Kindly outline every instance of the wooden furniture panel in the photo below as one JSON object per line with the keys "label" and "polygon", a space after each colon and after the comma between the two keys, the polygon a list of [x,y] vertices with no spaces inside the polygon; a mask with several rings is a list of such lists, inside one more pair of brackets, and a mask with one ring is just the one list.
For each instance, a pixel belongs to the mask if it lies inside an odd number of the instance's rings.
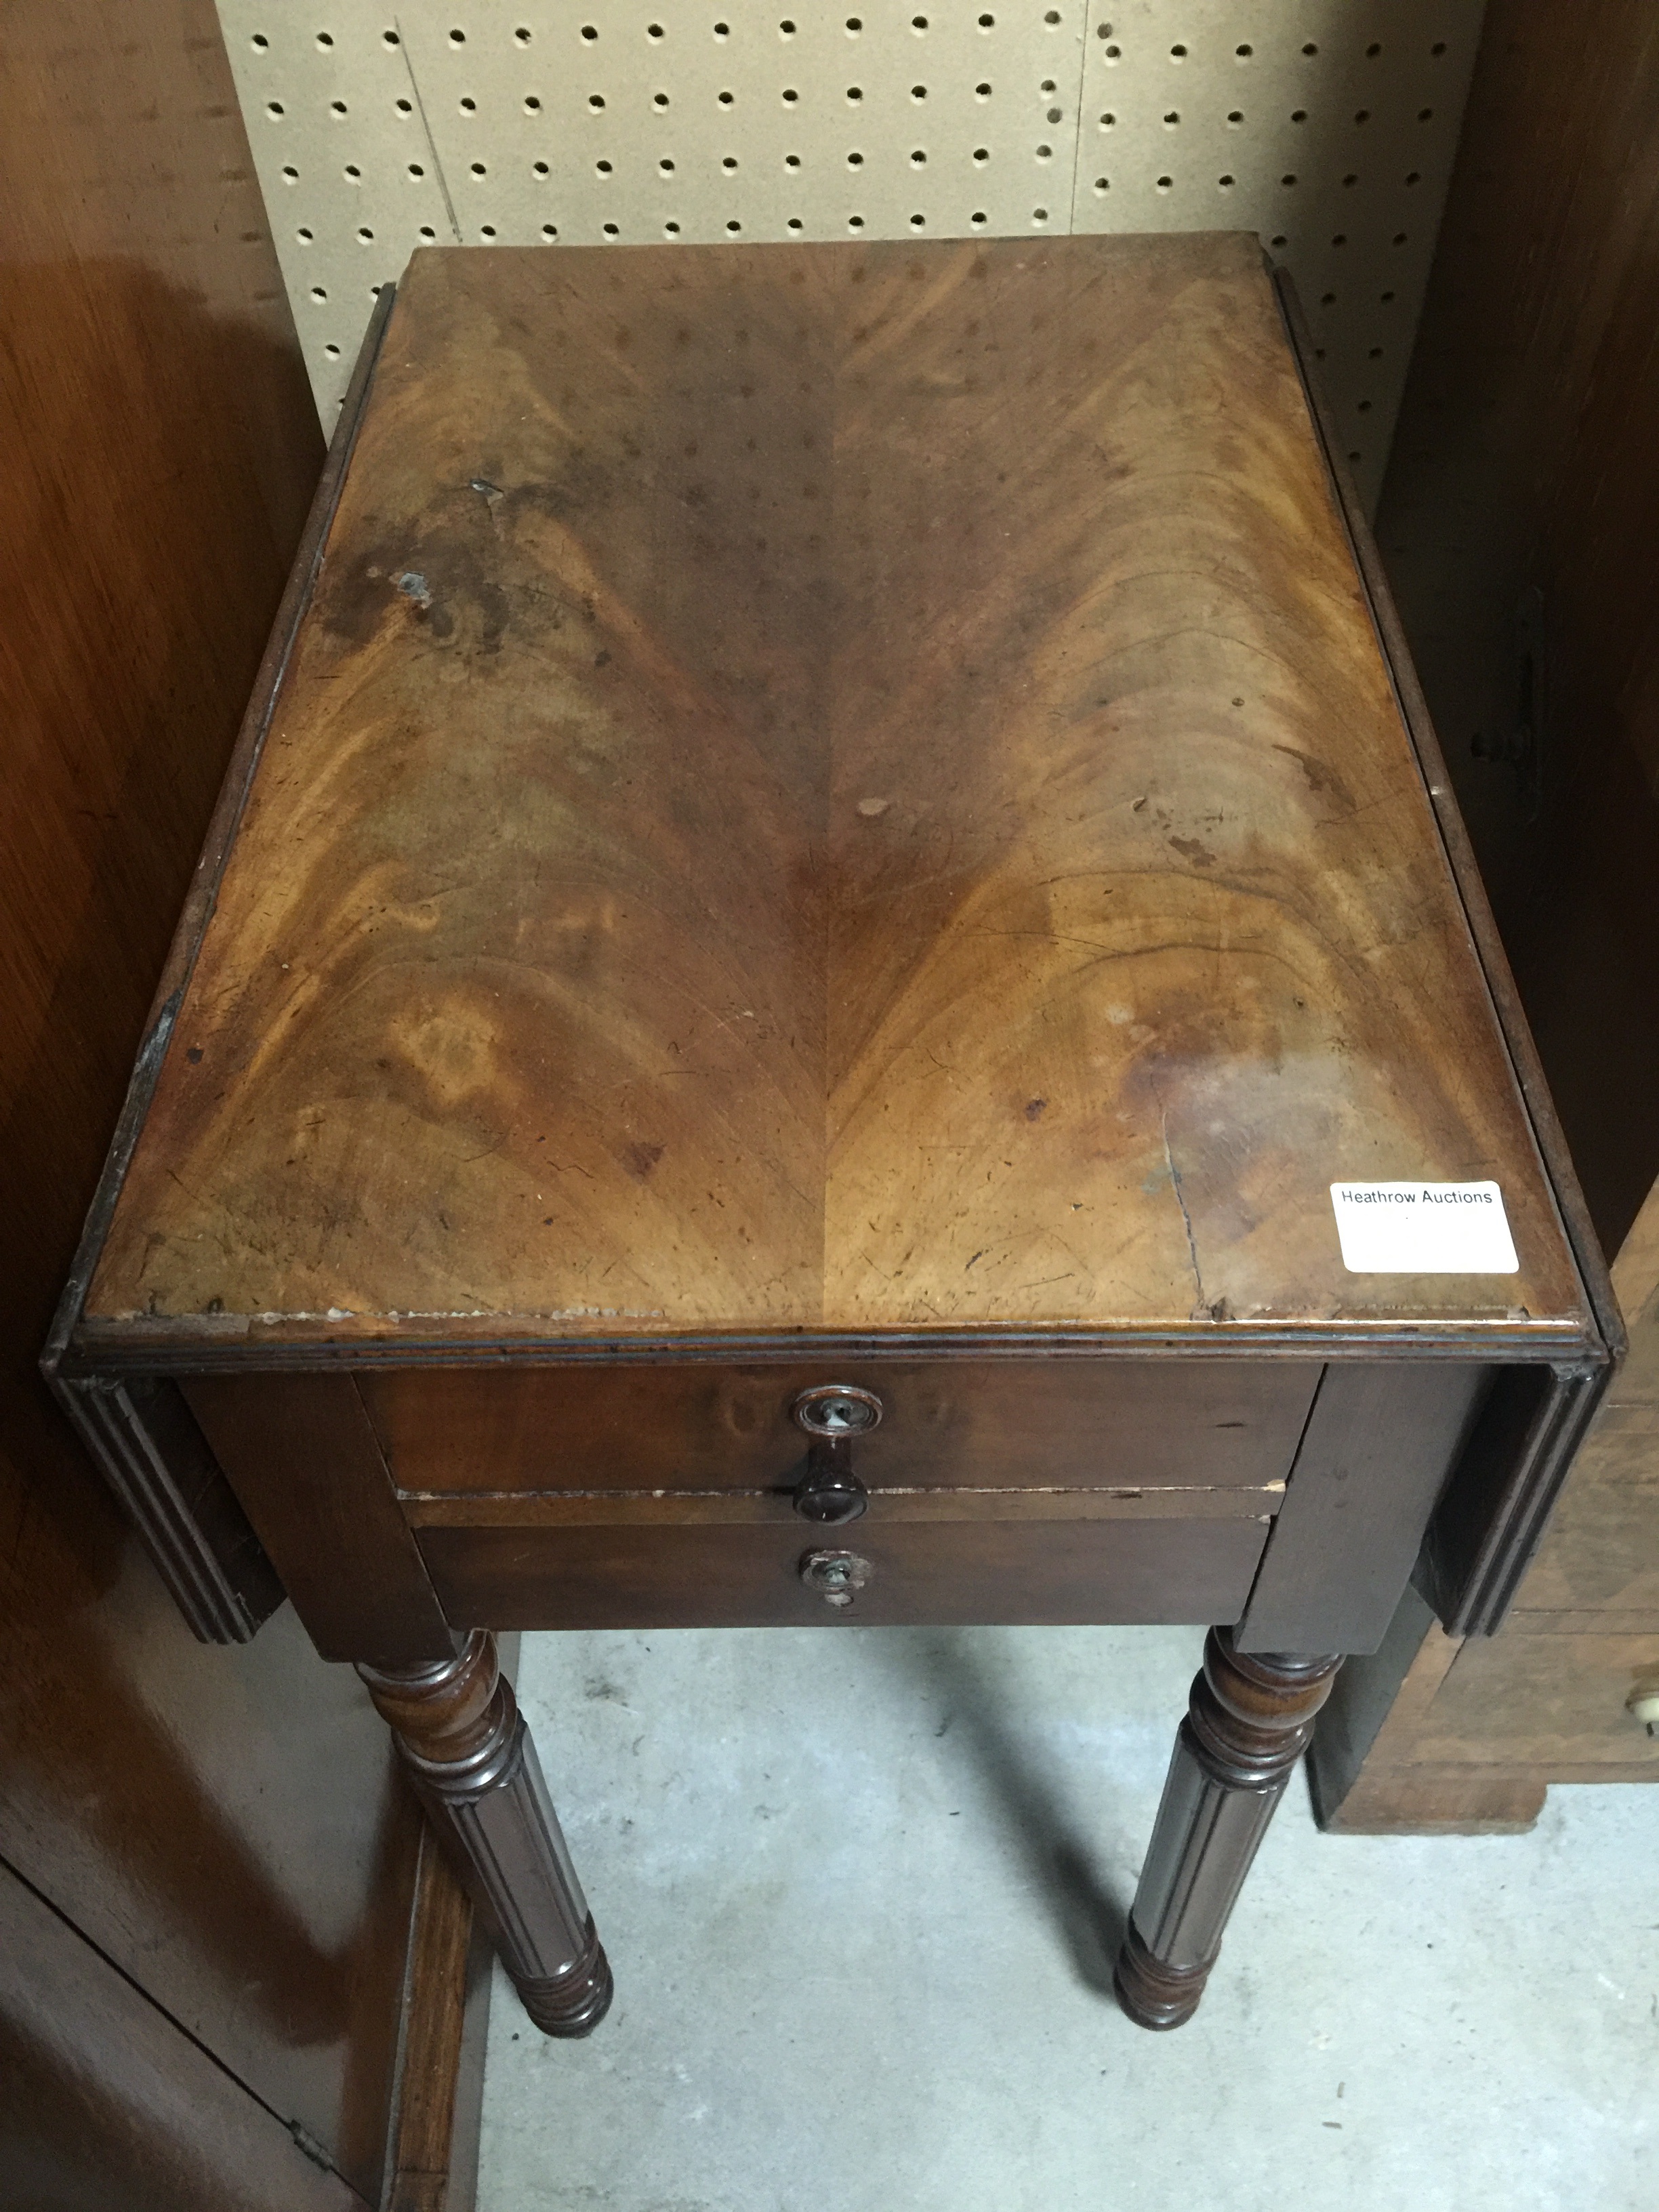
{"label": "wooden furniture panel", "polygon": [[[53,1510],[29,1515],[6,1592],[8,1678],[0,1851],[97,1949],[269,2108],[300,2125],[371,2200],[376,2192],[396,2085],[405,1950],[419,1835],[418,1813],[398,1782],[378,1721],[350,1677],[322,1667],[298,1620],[285,1610],[248,1649],[228,1656],[191,1638],[87,1470],[59,1484]],[[40,1617],[73,1595],[74,1613]]]}
{"label": "wooden furniture panel", "polygon": [[[1426,1527],[1445,1620],[1486,1626],[1501,1612],[1620,1341],[1617,1321],[1375,558],[1297,352],[1293,307],[1247,238],[421,254],[359,368],[317,511],[48,1361],[77,1415],[175,1382],[323,1650],[354,1659],[536,2025],[584,2035],[611,2002],[611,1972],[490,1632],[500,1626],[715,1621],[1208,1620],[1213,1631],[1149,1856],[1118,1988],[1135,2019],[1172,2026],[1196,2003],[1233,1895],[1344,1654],[1374,1644]],[[1425,1212],[1498,1185],[1517,1262],[1348,1266],[1330,1193],[1339,1179],[1405,1183]],[[807,1381],[884,1393],[881,1425],[799,1447],[789,1391]]]}
{"label": "wooden furniture panel", "polygon": [[1449,1364],[1419,1373],[1404,1389],[1397,1370],[1355,1363],[1328,1368],[1301,1443],[1285,1507],[1273,1529],[1263,1565],[1237,1635],[1243,1651],[1337,1649],[1361,1653],[1381,1642],[1441,1492],[1459,1460],[1479,1409],[1498,1378],[1477,1366]]}
{"label": "wooden furniture panel", "polygon": [[1340,1681],[1313,1774],[1328,1820],[1340,1829],[1401,1831],[1528,1825],[1551,1779],[1651,1779],[1656,1746],[1627,1708],[1659,1628],[1659,1359],[1650,1305],[1659,1275],[1659,1210],[1650,1194],[1659,1170],[1659,941],[1651,886],[1659,857],[1659,636],[1651,613],[1659,566],[1659,448],[1648,429],[1659,403],[1659,358],[1653,347],[1652,272],[1659,244],[1659,22],[1640,0],[1594,0],[1567,12],[1539,0],[1492,0],[1431,286],[1381,509],[1379,535],[1540,1049],[1631,1327],[1632,1354],[1586,1443],[1503,1633],[1491,1644],[1447,1638],[1409,1601],[1386,1650]]}
{"label": "wooden furniture panel", "polygon": [[0,1866],[0,2167],[9,2203],[62,2212],[366,2212],[366,2199],[306,2150],[278,2116],[261,2104],[9,1869]]}
{"label": "wooden furniture panel", "polygon": [[[341,1334],[419,1339],[434,1316],[498,1316],[530,1336],[647,1337],[695,1328],[1160,1326],[1311,1315],[1369,1324],[1457,1314],[1577,1334],[1587,1322],[1498,1025],[1255,241],[1225,235],[953,245],[417,252],[400,295],[312,606],[90,1292],[87,1312],[179,1339],[201,1314],[246,1316],[252,1345]],[[1511,1281],[1357,1278],[1341,1266],[1327,1189],[1340,1176],[1496,1178],[1511,1210],[1522,1271]]]}
{"label": "wooden furniture panel", "polygon": [[1659,852],[1659,633],[1652,621],[1659,450],[1648,428],[1659,405],[1659,360],[1652,345],[1652,270],[1659,244],[1659,26],[1642,0],[1589,0],[1566,11],[1545,0],[1491,0],[1437,253],[1379,512],[1378,536],[1523,999],[1605,1251],[1615,1254],[1659,1171],[1659,1124],[1646,1106],[1659,1082],[1659,916],[1649,891]]}
{"label": "wooden furniture panel", "polygon": [[863,1385],[881,1399],[881,1423],[859,1443],[860,1476],[872,1489],[1091,1489],[1256,1487],[1285,1480],[1321,1372],[1311,1361],[1242,1364],[1214,1359],[1151,1363],[1070,1358],[933,1362],[866,1357],[841,1363],[671,1365],[365,1373],[362,1395],[399,1491],[422,1495],[584,1491],[764,1490],[793,1485],[807,1445],[789,1410],[802,1390],[836,1380]]}
{"label": "wooden furniture panel", "polygon": [[1659,1695],[1659,1630],[1639,1634],[1555,1632],[1532,1616],[1518,1614],[1512,1632],[1466,1668],[1453,1666],[1427,1714],[1414,1752],[1414,1763],[1427,1767],[1519,1768],[1557,1781],[1659,1780],[1659,1744],[1627,1711],[1627,1699],[1640,1688]]}
{"label": "wooden furniture panel", "polygon": [[419,1824],[368,1698],[317,1656],[250,1540],[233,1492],[164,1410],[173,1386],[133,1383],[155,1419],[182,1509],[228,1548],[248,1547],[240,1636],[268,1623],[252,1649],[210,1650],[196,1641],[43,1384],[35,1361],[95,1187],[160,970],[314,487],[323,450],[210,0],[10,0],[0,39],[0,437],[6,478],[0,574],[0,2197],[7,2204],[129,2212],[361,2207],[377,2203],[397,2083],[399,2015],[408,1999],[404,1960]]}
{"label": "wooden furniture panel", "polygon": [[1600,1626],[1578,1634],[1547,1616],[1517,1610],[1496,1638],[1462,1640],[1444,1636],[1425,1606],[1410,1593],[1400,1613],[1398,1640],[1378,1653],[1374,1681],[1359,1668],[1351,1707],[1332,1717],[1329,1741],[1321,1741],[1309,1775],[1321,1826],[1340,1834],[1510,1833],[1530,1829],[1542,1811],[1550,1784],[1659,1782],[1659,1743],[1629,1708],[1637,1696],[1659,1696],[1659,1632],[1620,1633]]}
{"label": "wooden furniture panel", "polygon": [[453,1641],[398,1504],[386,1463],[350,1374],[338,1373],[276,1378],[255,1376],[191,1377],[185,1389],[192,1411],[237,1487],[256,1530],[304,1617],[319,1653],[325,1658],[416,1659],[447,1656]]}
{"label": "wooden furniture panel", "polygon": [[[973,1521],[942,1525],[873,1524],[870,1519],[820,1531],[797,1519],[789,1527],[579,1527],[545,1531],[495,1528],[422,1528],[419,1541],[434,1583],[453,1620],[509,1620],[531,1628],[835,1625],[839,1622],[1024,1623],[1192,1621],[1236,1618],[1243,1607],[1267,1532],[1263,1519],[1085,1522],[1052,1525]],[[870,1562],[874,1575],[843,1613],[802,1582],[799,1562],[809,1551],[848,1552]]]}
{"label": "wooden furniture panel", "polygon": [[1507,1832],[1532,1825],[1551,1781],[1659,1780],[1659,1744],[1630,1708],[1644,1692],[1659,1695],[1659,1188],[1654,1192],[1626,1237],[1612,1278],[1630,1322],[1629,1352],[1575,1461],[1565,1492],[1502,1632],[1492,1639],[1446,1637],[1418,1594],[1408,1592],[1378,1653],[1346,1669],[1316,1738],[1310,1773],[1322,1824],[1342,1832]]}

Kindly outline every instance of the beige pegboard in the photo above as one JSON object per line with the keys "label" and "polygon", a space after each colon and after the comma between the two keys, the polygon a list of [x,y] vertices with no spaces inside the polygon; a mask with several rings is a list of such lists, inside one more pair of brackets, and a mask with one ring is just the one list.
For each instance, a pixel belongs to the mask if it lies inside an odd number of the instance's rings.
{"label": "beige pegboard", "polygon": [[1375,504],[1431,260],[1479,34],[1484,0],[1092,0],[1086,51],[1073,227],[1079,231],[1249,228],[1292,274],[1322,362],[1322,380],[1368,504]]}
{"label": "beige pegboard", "polygon": [[221,18],[320,412],[331,423],[374,293],[422,242],[541,244],[1062,234],[1066,231],[1249,228],[1296,275],[1350,457],[1369,498],[1377,489],[1431,256],[1480,27],[1483,0],[1006,0],[815,7],[756,0],[416,0],[394,12],[361,0],[220,0]]}

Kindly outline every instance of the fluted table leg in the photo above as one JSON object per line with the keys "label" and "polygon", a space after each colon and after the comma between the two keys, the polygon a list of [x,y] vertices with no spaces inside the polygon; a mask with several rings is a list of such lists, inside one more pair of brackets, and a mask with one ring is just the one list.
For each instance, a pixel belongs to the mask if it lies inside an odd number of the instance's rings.
{"label": "fluted table leg", "polygon": [[583,2037],[597,2026],[611,2002],[611,1978],[541,1772],[535,1746],[499,1668],[494,1636],[474,1630],[453,1659],[406,1666],[357,1668],[379,1711],[392,1729],[395,1741],[429,1817],[451,1849],[532,2021],[550,2036]]}
{"label": "fluted table leg", "polygon": [[1176,2028],[1195,2012],[1245,1876],[1342,1662],[1340,1656],[1240,1654],[1225,1628],[1211,1631],[1182,1723],[1114,1978],[1121,2008],[1138,2025],[1154,2029]]}

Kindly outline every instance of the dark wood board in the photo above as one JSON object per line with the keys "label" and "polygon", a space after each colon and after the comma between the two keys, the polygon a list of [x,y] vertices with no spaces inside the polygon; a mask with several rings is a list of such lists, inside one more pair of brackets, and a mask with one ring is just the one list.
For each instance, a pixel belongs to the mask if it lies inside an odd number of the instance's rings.
{"label": "dark wood board", "polygon": [[[1215,1520],[1085,1522],[1047,1527],[978,1522],[918,1527],[860,1522],[820,1531],[799,1520],[791,1527],[503,1528],[422,1528],[420,1545],[435,1586],[453,1620],[532,1628],[837,1625],[848,1622],[974,1623],[1231,1621],[1243,1610],[1266,1533],[1266,1521]],[[848,1551],[872,1562],[875,1576],[843,1613],[801,1583],[799,1563],[812,1550]]]}
{"label": "dark wood board", "polygon": [[188,1400],[323,1658],[398,1662],[449,1656],[453,1641],[396,1497],[384,1458],[349,1374],[275,1378],[259,1376],[198,1377],[186,1387]]}
{"label": "dark wood board", "polygon": [[[1567,10],[1543,0],[1497,0],[1488,9],[1442,232],[1379,510],[1377,536],[1528,1014],[1605,1251],[1614,1254],[1659,1171],[1659,1125],[1644,1106],[1659,1080],[1659,916],[1649,890],[1659,857],[1659,635],[1650,615],[1659,549],[1659,448],[1650,431],[1659,401],[1659,360],[1652,343],[1651,272],[1659,243],[1659,26],[1642,0],[1590,0]],[[1502,758],[1534,724],[1537,744],[1529,761]]]}
{"label": "dark wood board", "polygon": [[797,1478],[807,1441],[790,1413],[801,1391],[830,1380],[866,1384],[881,1401],[881,1422],[857,1444],[860,1477],[870,1486],[940,1487],[1258,1486],[1285,1479],[1321,1370],[1314,1362],[962,1360],[946,1364],[877,1357],[830,1370],[822,1362],[632,1368],[451,1369],[362,1376],[359,1386],[395,1483],[403,1492],[451,1494],[578,1490],[700,1490],[775,1486]]}
{"label": "dark wood board", "polygon": [[1333,1365],[1325,1372],[1237,1640],[1243,1651],[1366,1651],[1382,1641],[1416,1557],[1422,1531],[1459,1456],[1492,1376],[1478,1368],[1443,1365],[1414,1370],[1379,1366]]}
{"label": "dark wood board", "polygon": [[[1659,22],[1640,0],[1595,0],[1567,11],[1540,0],[1504,0],[1490,8],[1378,524],[1382,549],[1547,1073],[1632,1328],[1632,1352],[1577,1459],[1504,1632],[1490,1645],[1447,1644],[1419,1619],[1340,1755],[1316,1747],[1337,1826],[1407,1830],[1494,1804],[1504,1790],[1535,1809],[1547,1780],[1650,1775],[1652,1745],[1626,1708],[1659,1617],[1650,1562],[1659,1539],[1651,1471],[1659,1461],[1649,1365],[1659,1127],[1649,1104],[1659,1076],[1659,936],[1651,887],[1659,859],[1659,636],[1651,617],[1659,561],[1659,356],[1653,347],[1652,270],[1659,241]],[[1358,1694],[1358,1672],[1332,1703]]]}
{"label": "dark wood board", "polygon": [[[122,2130],[194,2121],[233,2148],[199,2202],[340,2203],[345,2192],[295,2152],[291,2120],[374,2201],[384,2157],[415,1828],[379,1723],[354,1684],[320,1665],[290,1611],[277,1613],[251,1650],[206,1651],[196,1642],[42,1382],[34,1363],[64,1283],[315,485],[324,451],[211,0],[13,0],[0,39],[0,349],[6,524],[0,538],[0,1856],[85,1939],[133,2002],[92,2014],[70,2098],[0,2063],[31,2129],[78,2169],[97,2211],[143,2202],[114,2153]],[[58,2023],[67,2035],[74,1970],[52,1967]],[[156,2041],[137,2027],[147,2006],[179,2025]],[[19,2169],[0,2152],[0,2198],[20,2190]],[[246,2107],[246,2125],[225,2121],[225,2094]]]}
{"label": "dark wood board", "polygon": [[9,1869],[0,1863],[0,2186],[8,2204],[64,2212],[369,2212],[370,2203],[301,2148],[284,2121],[258,2101]]}
{"label": "dark wood board", "polygon": [[424,1831],[410,1931],[398,2106],[387,2186],[380,2212],[460,2212],[474,2194],[477,2146],[473,2112],[457,2112],[461,2096],[482,2090],[482,2067],[468,2068],[467,2037],[482,2044],[480,2004],[487,2009],[489,1990],[477,1989],[479,1966],[488,1984],[488,1948],[481,1957],[471,1900],[430,1828]]}
{"label": "dark wood board", "polygon": [[1613,1283],[1629,1318],[1629,1355],[1609,1386],[1506,1623],[1492,1640],[1444,1635],[1422,1598],[1408,1593],[1380,1650],[1344,1669],[1316,1741],[1310,1771],[1324,1823],[1347,1832],[1483,1832],[1531,1825],[1550,1781],[1659,1780],[1659,1747],[1629,1707],[1641,1691],[1659,1692],[1659,1194],[1654,1194],[1634,1224],[1613,1267]]}

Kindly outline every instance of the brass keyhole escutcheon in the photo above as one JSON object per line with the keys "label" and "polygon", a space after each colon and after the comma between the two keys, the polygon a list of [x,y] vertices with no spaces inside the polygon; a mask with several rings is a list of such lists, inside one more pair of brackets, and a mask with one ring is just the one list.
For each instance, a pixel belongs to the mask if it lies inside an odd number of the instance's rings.
{"label": "brass keyhole escutcheon", "polygon": [[879,1424],[883,1414],[882,1402],[874,1394],[856,1385],[830,1383],[811,1387],[795,1399],[792,1410],[793,1420],[811,1437],[831,1439],[851,1438],[869,1433]]}
{"label": "brass keyhole escutcheon", "polygon": [[806,1587],[818,1592],[830,1607],[843,1610],[854,1603],[857,1592],[866,1587],[874,1576],[874,1564],[860,1555],[848,1551],[815,1550],[805,1553],[799,1565],[799,1576]]}

